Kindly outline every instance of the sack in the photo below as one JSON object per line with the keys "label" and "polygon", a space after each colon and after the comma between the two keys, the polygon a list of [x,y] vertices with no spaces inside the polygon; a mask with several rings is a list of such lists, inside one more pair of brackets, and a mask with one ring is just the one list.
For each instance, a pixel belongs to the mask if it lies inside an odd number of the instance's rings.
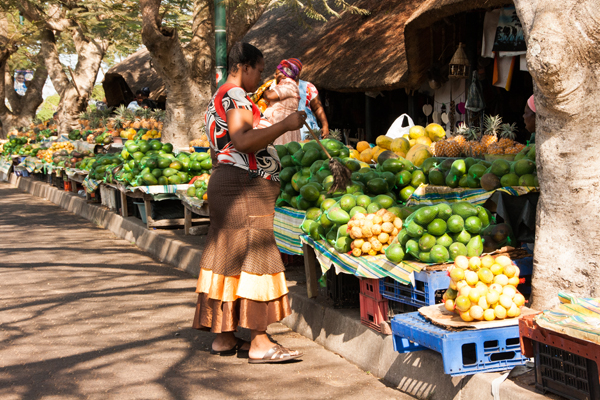
{"label": "sack", "polygon": [[[413,121],[407,114],[403,114],[397,118],[388,130],[386,136],[393,139],[402,137],[404,134],[408,134],[410,129],[415,125]],[[404,127],[403,126],[405,118],[408,119],[408,125]]]}

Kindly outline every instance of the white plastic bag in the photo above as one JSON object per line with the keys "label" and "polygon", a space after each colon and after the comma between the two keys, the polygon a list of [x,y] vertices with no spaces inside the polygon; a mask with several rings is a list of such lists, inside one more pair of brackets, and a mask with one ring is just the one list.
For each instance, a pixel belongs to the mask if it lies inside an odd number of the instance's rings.
{"label": "white plastic bag", "polygon": [[[409,133],[410,128],[414,126],[413,120],[407,114],[403,114],[397,118],[388,130],[385,135],[393,139],[402,137],[405,134]],[[409,121],[407,126],[403,126],[405,118]]]}

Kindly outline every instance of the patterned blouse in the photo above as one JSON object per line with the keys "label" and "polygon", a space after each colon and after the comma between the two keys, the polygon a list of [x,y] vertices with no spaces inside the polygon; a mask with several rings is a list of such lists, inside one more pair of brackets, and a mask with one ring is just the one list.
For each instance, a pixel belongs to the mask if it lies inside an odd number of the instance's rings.
{"label": "patterned blouse", "polygon": [[254,153],[243,153],[234,148],[229,135],[226,119],[227,112],[237,108],[252,111],[253,115],[253,128],[258,129],[267,127],[271,125],[264,117],[258,108],[247,95],[243,89],[232,84],[224,84],[217,91],[210,102],[205,117],[205,124],[211,148],[215,152],[218,163],[230,165],[247,170],[251,173],[272,181],[279,181],[279,174],[281,166],[275,147],[271,145]]}

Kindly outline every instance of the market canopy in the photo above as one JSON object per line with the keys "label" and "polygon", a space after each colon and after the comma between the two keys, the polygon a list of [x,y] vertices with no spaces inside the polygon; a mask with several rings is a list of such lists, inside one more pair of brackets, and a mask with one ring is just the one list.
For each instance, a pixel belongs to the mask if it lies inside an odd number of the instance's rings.
{"label": "market canopy", "polygon": [[106,96],[108,107],[118,106],[120,104],[127,104],[133,100],[136,91],[145,87],[150,87],[150,98],[157,101],[165,101],[166,97],[166,89],[163,81],[153,67],[150,52],[145,48],[134,53],[118,64],[108,70],[102,83]]}
{"label": "market canopy", "polygon": [[310,82],[323,89],[344,92],[359,92],[379,90],[389,90],[406,87],[406,76],[407,68],[404,41],[404,24],[417,8],[420,2],[395,0],[386,1],[368,0],[361,0],[354,3],[358,7],[368,9],[371,13],[366,16],[344,13],[341,18],[332,17],[326,22],[317,22],[306,19],[300,19],[283,7],[270,10],[263,15],[243,39],[259,48],[265,56],[265,77],[273,73],[281,59],[296,57],[304,63],[301,78]]}
{"label": "market canopy", "polygon": [[412,15],[407,19],[404,32],[407,63],[408,70],[405,77],[407,86],[414,89],[419,87],[425,79],[428,71],[433,63],[432,54],[432,42],[441,39],[434,37],[430,27],[447,18],[458,14],[478,10],[489,10],[513,4],[512,0],[425,0]]}

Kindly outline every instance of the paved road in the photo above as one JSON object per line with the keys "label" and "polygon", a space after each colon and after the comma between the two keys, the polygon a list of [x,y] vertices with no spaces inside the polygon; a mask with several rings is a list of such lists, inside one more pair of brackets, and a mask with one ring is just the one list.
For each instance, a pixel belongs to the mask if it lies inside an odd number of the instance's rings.
{"label": "paved road", "polygon": [[374,377],[280,324],[271,325],[269,332],[279,343],[306,352],[302,362],[279,365],[249,365],[244,358],[211,356],[208,351],[213,335],[190,328],[196,297],[194,290],[196,280],[187,274],[154,260],[131,244],[48,202],[0,183],[0,398],[4,400],[21,399],[295,399],[396,399],[409,397],[384,385]]}

